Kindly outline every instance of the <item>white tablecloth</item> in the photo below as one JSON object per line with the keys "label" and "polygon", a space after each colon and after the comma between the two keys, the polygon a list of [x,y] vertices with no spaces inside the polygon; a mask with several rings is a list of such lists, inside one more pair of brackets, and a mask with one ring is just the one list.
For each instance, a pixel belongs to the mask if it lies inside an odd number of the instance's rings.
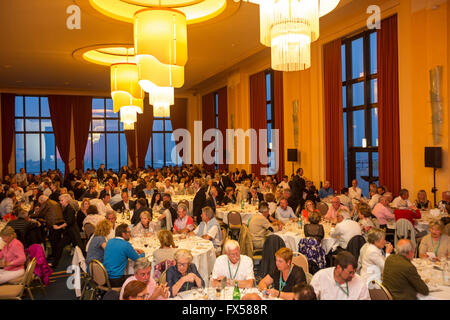
{"label": "white tablecloth", "polygon": [[414,259],[412,262],[416,267],[421,278],[426,282],[429,288],[430,292],[428,296],[426,296],[419,294],[417,295],[418,299],[423,300],[450,300],[450,286],[444,284],[443,271],[435,269],[436,267],[441,268],[444,266],[444,262],[434,263],[427,259]]}
{"label": "white tablecloth", "polygon": [[257,207],[253,205],[245,204],[244,210],[243,208],[242,210],[240,205],[229,205],[222,207],[217,207],[216,210],[216,217],[220,219],[222,219],[225,224],[228,224],[228,213],[232,211],[236,211],[240,213],[242,220],[242,224],[247,224],[249,220],[252,216],[258,212]]}
{"label": "white tablecloth", "polygon": [[[298,251],[298,246],[300,239],[305,238],[304,229],[300,229],[296,223],[288,223],[282,230],[275,233],[277,235],[281,237],[285,243],[287,247],[294,251],[294,252]],[[327,254],[331,249],[337,240],[330,237],[330,233],[331,225],[325,222],[323,225],[324,226],[325,236],[321,244]]]}
{"label": "white tablecloth", "polygon": [[[187,291],[181,292],[176,296],[169,300],[207,300],[205,299],[214,300],[233,300],[233,295],[234,287],[230,286],[226,286],[221,292],[219,297],[216,293],[216,288],[211,288],[195,289]],[[252,293],[256,293],[264,300],[280,300],[282,299],[271,297],[266,297],[256,288],[244,288],[246,289],[240,289],[241,300],[244,295]],[[210,294],[212,297],[211,299]]]}
{"label": "white tablecloth", "polygon": [[[193,256],[193,262],[196,266],[205,283],[208,279],[209,275],[212,271],[216,258],[215,249],[211,241],[195,236],[189,236],[182,240],[180,235],[174,235],[174,241],[177,247],[181,249],[186,249],[190,250]],[[151,261],[153,261],[153,252],[160,247],[159,241],[155,235],[147,238],[141,237],[132,238],[130,241],[134,248],[140,249],[144,251],[147,258]],[[133,267],[134,263],[130,262],[128,270],[129,275],[133,273]],[[144,247],[146,243],[148,247]]]}

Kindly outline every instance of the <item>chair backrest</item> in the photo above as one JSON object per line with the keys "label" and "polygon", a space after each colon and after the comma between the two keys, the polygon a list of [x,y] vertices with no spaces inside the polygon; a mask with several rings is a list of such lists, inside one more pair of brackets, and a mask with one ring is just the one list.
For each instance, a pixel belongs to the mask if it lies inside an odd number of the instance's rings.
{"label": "chair backrest", "polygon": [[292,259],[292,263],[297,266],[302,268],[305,273],[309,272],[308,260],[307,259],[304,255],[298,252],[295,252],[293,257]]}
{"label": "chair backrest", "polygon": [[309,285],[313,277],[313,275],[311,273],[307,272],[305,272],[306,280],[308,285]]}
{"label": "chair backrest", "polygon": [[385,287],[380,283],[378,281],[372,280],[371,283],[373,287],[374,288],[369,289],[369,294],[371,298],[371,300],[393,300],[392,296],[386,287]]}
{"label": "chair backrest", "polygon": [[36,258],[34,258],[29,262],[24,275],[23,281],[23,285],[25,286],[29,286],[31,283],[34,277],[34,272],[36,265]]}
{"label": "chair backrest", "polygon": [[349,251],[355,258],[358,261],[360,253],[360,251],[362,247],[366,242],[366,241],[363,236],[359,235],[355,235],[357,236],[352,237],[348,243],[347,247],[347,251]]}
{"label": "chair backrest", "polygon": [[280,248],[287,247],[283,239],[277,235],[273,234],[267,237],[264,242],[260,275],[264,276],[273,271],[276,266],[275,258],[275,254]]}
{"label": "chair backrest", "polygon": [[240,228],[242,224],[242,218],[239,212],[235,211],[232,211],[227,214],[229,228],[234,229],[240,229]]}
{"label": "chair backrest", "polygon": [[93,259],[89,264],[89,270],[90,276],[93,280],[98,286],[107,286],[111,290],[111,286],[109,280],[108,275],[106,270],[101,262],[95,259]]}
{"label": "chair backrest", "polygon": [[416,245],[416,241],[415,237],[416,233],[414,228],[412,224],[409,220],[405,219],[400,219],[396,221],[395,232],[394,241],[394,245],[395,247],[398,241],[399,240],[403,238],[410,239],[413,244]]}
{"label": "chair backrest", "polygon": [[323,202],[319,202],[316,207],[318,208],[316,209],[320,212],[321,216],[325,216],[328,211],[328,209],[329,209],[327,204]]}
{"label": "chair backrest", "polygon": [[84,228],[87,239],[89,239],[94,232],[95,231],[95,227],[94,225],[90,223],[86,223],[84,226]]}

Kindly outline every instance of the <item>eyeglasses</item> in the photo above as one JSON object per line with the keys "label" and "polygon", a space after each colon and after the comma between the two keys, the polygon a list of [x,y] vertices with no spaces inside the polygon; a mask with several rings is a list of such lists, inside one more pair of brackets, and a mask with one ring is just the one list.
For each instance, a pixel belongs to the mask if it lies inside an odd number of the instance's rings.
{"label": "eyeglasses", "polygon": [[177,263],[177,266],[181,267],[185,267],[189,265],[189,263]]}

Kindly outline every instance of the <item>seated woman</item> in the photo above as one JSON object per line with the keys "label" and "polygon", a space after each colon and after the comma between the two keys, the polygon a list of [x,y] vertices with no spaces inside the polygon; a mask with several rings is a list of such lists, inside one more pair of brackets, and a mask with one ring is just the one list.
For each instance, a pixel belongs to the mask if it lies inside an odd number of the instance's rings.
{"label": "seated woman", "polygon": [[15,279],[23,275],[25,271],[24,267],[26,260],[26,258],[23,244],[18,240],[16,238],[16,234],[13,228],[9,226],[7,226],[0,231],[0,236],[5,244],[3,248],[0,252],[0,266],[4,268],[0,270],[0,284],[4,284],[13,279]]}
{"label": "seated woman", "polygon": [[142,236],[146,237],[152,235],[154,232],[154,226],[152,222],[150,220],[150,212],[146,211],[142,211],[140,215],[140,222],[132,228],[131,232],[131,236],[134,237],[142,237]]}
{"label": "seated woman", "polygon": [[153,253],[153,258],[156,264],[158,264],[166,260],[174,260],[174,256],[176,249],[175,242],[174,244],[173,236],[171,232],[167,230],[162,230],[158,232],[158,239],[160,243],[160,248],[155,250]]}
{"label": "seated woman", "polygon": [[163,200],[163,206],[164,210],[162,214],[158,217],[158,221],[160,221],[161,225],[161,229],[170,231],[173,229],[173,225],[172,216],[176,216],[176,212],[174,208],[172,207],[170,202],[169,200],[165,200],[164,202]]}
{"label": "seated woman", "polygon": [[148,300],[149,296],[147,286],[144,282],[136,280],[133,280],[128,283],[124,289],[122,299],[120,300]]}
{"label": "seated woman", "polygon": [[305,220],[305,222],[308,222],[309,216],[311,213],[315,212],[320,214],[320,213],[315,207],[315,203],[311,200],[307,200],[305,203],[305,209],[302,210],[302,216]]}
{"label": "seated woman", "polygon": [[90,200],[87,198],[86,198],[82,201],[80,210],[78,210],[76,216],[77,224],[80,230],[83,230],[83,225],[84,219],[88,216],[87,211],[90,205]]}
{"label": "seated woman", "polygon": [[96,225],[95,230],[93,236],[89,242],[87,248],[86,262],[88,266],[90,262],[95,259],[103,263],[104,254],[104,250],[108,239],[107,238],[112,229],[112,223],[108,220],[104,219]]}
{"label": "seated woman", "polygon": [[167,283],[171,296],[174,297],[180,292],[186,291],[190,290],[195,287],[199,288],[204,287],[205,284],[198,271],[195,265],[196,264],[192,264],[193,257],[190,250],[180,249],[175,252],[175,257],[176,265],[171,267],[167,270],[166,277]]}
{"label": "seated woman", "polygon": [[152,210],[152,212],[159,212],[162,207],[162,200],[161,193],[157,192],[154,192],[152,197],[150,205]]}
{"label": "seated woman", "polygon": [[[264,292],[264,294],[287,300],[293,300],[294,298],[293,287],[297,284],[306,283],[306,277],[303,269],[293,264],[292,263],[293,251],[288,248],[281,248],[275,253],[276,263],[276,268],[261,280],[258,286],[259,290]],[[272,284],[272,290],[267,288]]]}
{"label": "seated woman", "polygon": [[105,219],[105,216],[102,215],[98,213],[98,211],[97,206],[93,205],[90,205],[87,210],[87,215],[85,219],[83,221],[83,229],[84,231],[84,226],[88,223],[93,225],[94,227],[101,221]]}
{"label": "seated woman", "polygon": [[450,254],[450,237],[443,232],[445,227],[442,221],[435,221],[430,224],[430,234],[426,235],[421,241],[419,248],[419,254],[420,258],[425,258],[429,257],[435,260],[443,257],[449,258]]}
{"label": "seated woman", "polygon": [[187,233],[193,231],[195,227],[194,226],[193,218],[187,215],[187,210],[188,210],[185,204],[180,204],[178,207],[178,218],[175,220],[173,228],[174,233]]}
{"label": "seated woman", "polygon": [[359,215],[359,224],[361,228],[361,232],[363,237],[367,240],[368,234],[371,229],[376,228],[376,225],[373,218],[372,219],[372,214],[371,210],[369,206],[357,206],[357,210]]}
{"label": "seated woman", "polygon": [[273,217],[277,208],[277,204],[275,200],[275,194],[273,193],[267,193],[264,195],[264,199],[266,203],[267,201],[269,208],[269,214],[274,220],[274,217]]}
{"label": "seated woman", "polygon": [[[385,232],[380,229],[374,228],[369,231],[367,239],[368,242],[361,247],[360,254],[358,264],[358,268],[360,271],[360,276],[364,279],[366,283],[369,283],[373,280],[381,281],[381,276],[383,273],[385,261],[387,257],[393,251],[393,247],[390,243],[386,245]],[[382,249],[386,247],[386,258],[383,254]]]}
{"label": "seated woman", "polygon": [[230,204],[235,204],[236,202],[236,198],[234,194],[234,191],[232,187],[227,187],[225,191],[225,195],[222,201],[222,205],[226,205],[232,203]]}
{"label": "seated woman", "polygon": [[415,207],[416,205],[417,209],[422,210],[431,209],[431,203],[428,199],[427,201],[427,195],[425,190],[420,190],[417,195],[417,199],[415,202]]}
{"label": "seated woman", "polygon": [[314,212],[310,213],[309,216],[309,224],[305,224],[304,229],[305,238],[306,237],[312,237],[318,240],[319,244],[321,242],[324,237],[324,230],[323,226],[319,223],[321,219],[320,213],[314,211]]}

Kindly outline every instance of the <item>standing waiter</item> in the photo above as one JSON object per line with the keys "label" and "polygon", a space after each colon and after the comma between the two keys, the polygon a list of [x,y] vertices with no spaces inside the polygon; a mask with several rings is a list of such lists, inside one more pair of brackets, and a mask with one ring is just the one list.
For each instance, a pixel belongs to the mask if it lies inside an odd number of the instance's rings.
{"label": "standing waiter", "polygon": [[[293,178],[290,184],[291,189],[293,197],[295,197],[298,201],[298,202],[301,206],[302,209],[303,207],[304,201],[303,197],[303,193],[305,189],[306,185],[305,181],[302,177],[303,173],[303,170],[304,169],[301,168],[297,169],[296,174]],[[294,211],[297,208],[293,208]]]}

